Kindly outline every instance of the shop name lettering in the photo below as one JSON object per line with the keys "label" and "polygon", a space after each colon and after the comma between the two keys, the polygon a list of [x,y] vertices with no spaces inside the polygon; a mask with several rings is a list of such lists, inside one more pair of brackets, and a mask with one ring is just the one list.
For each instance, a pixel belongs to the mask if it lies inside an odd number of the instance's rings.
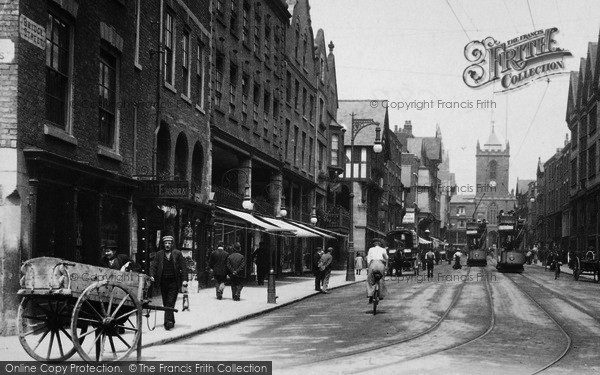
{"label": "shop name lettering", "polygon": [[564,57],[573,56],[570,52],[555,46],[556,42],[553,35],[559,30],[556,28],[535,31],[510,40],[502,44],[490,36],[480,41],[473,41],[466,45],[464,52],[465,58],[473,64],[467,67],[463,74],[463,79],[466,85],[473,88],[479,88],[499,80],[504,91],[514,89],[525,85],[536,79],[559,73],[565,68]]}
{"label": "shop name lettering", "polygon": [[189,194],[189,187],[186,182],[180,183],[174,183],[169,181],[167,182],[150,182],[146,183],[144,188],[144,192],[155,196],[170,197],[187,197]]}

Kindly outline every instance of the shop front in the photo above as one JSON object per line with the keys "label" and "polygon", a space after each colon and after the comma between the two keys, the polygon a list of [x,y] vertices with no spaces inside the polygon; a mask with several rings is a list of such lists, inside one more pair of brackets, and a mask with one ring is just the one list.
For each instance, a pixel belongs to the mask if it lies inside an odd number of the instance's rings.
{"label": "shop front", "polygon": [[173,235],[175,242],[176,248],[181,251],[188,265],[188,281],[198,281],[198,287],[206,287],[206,262],[208,254],[207,245],[211,243],[212,227],[212,207],[192,199],[188,181],[142,181],[142,188],[135,198],[137,208],[134,216],[137,220],[137,258],[144,272],[149,272],[149,265],[157,250],[159,250],[161,238],[165,235]]}
{"label": "shop front", "polygon": [[31,247],[23,252],[22,260],[36,257],[49,256],[87,264],[99,265],[102,257],[102,246],[109,242],[117,243],[119,253],[132,255],[131,223],[130,219],[133,208],[132,197],[138,186],[137,181],[113,172],[93,167],[38,149],[25,149],[24,153],[29,175],[29,185],[30,229]]}

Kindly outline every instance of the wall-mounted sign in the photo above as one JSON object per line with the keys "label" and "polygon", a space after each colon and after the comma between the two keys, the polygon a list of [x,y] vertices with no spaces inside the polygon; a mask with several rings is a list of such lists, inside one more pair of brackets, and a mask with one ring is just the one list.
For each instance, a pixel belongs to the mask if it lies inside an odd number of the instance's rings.
{"label": "wall-mounted sign", "polygon": [[46,42],[45,27],[42,26],[36,23],[27,17],[21,14],[20,19],[20,37],[28,41],[39,48],[45,50],[46,46]]}
{"label": "wall-mounted sign", "polygon": [[15,50],[13,41],[9,39],[0,39],[0,64],[8,64],[13,63],[15,55]]}
{"label": "wall-mounted sign", "polygon": [[140,194],[141,195],[146,197],[161,198],[190,198],[190,187],[188,181],[171,181],[167,180],[165,181],[145,181],[143,185],[143,189]]}

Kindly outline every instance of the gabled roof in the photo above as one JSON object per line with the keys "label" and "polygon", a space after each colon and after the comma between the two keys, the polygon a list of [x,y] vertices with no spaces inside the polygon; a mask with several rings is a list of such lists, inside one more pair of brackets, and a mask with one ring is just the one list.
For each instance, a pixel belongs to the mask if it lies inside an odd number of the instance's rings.
{"label": "gabled roof", "polygon": [[422,156],[423,152],[423,138],[419,137],[414,137],[412,138],[407,138],[406,141],[406,147],[409,153],[412,154],[419,156]]}
{"label": "gabled roof", "polygon": [[517,194],[522,194],[528,191],[529,189],[529,185],[530,183],[536,181],[534,180],[519,180],[518,178],[517,182],[516,191]]}
{"label": "gabled roof", "polygon": [[574,111],[576,107],[577,89],[579,80],[578,79],[578,72],[572,71],[570,73],[567,105],[566,118],[565,118],[568,124],[572,112]]}
{"label": "gabled roof", "polygon": [[423,147],[426,155],[428,159],[442,162],[442,145],[441,138],[433,137],[424,137],[423,140]]}
{"label": "gabled roof", "polygon": [[[337,122],[344,125],[347,130],[344,139],[344,145],[351,145],[352,112],[355,114],[354,119],[359,120],[367,119],[378,122],[383,134],[383,129],[389,125],[386,124],[387,118],[387,108],[380,105],[373,109],[371,103],[375,100],[340,100],[338,103]],[[372,125],[365,128],[358,133],[353,144],[365,146],[373,145],[375,137],[375,132],[376,126]]]}
{"label": "gabled roof", "polygon": [[588,45],[588,53],[590,68],[592,75],[589,80],[592,80],[595,75],[596,70],[597,50],[598,44],[594,42],[594,43],[590,42]]}
{"label": "gabled roof", "polygon": [[586,59],[581,57],[580,61],[577,90],[576,99],[576,108],[578,108],[582,101],[583,95],[582,93],[584,84],[585,74]]}

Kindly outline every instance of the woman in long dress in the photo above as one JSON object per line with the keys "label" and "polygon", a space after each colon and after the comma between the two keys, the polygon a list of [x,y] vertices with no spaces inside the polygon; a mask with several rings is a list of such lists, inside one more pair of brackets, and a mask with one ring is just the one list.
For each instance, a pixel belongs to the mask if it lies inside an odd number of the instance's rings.
{"label": "woman in long dress", "polygon": [[364,260],[360,253],[357,253],[355,260],[355,266],[356,274],[359,275],[361,274],[361,269],[362,271],[363,267]]}

